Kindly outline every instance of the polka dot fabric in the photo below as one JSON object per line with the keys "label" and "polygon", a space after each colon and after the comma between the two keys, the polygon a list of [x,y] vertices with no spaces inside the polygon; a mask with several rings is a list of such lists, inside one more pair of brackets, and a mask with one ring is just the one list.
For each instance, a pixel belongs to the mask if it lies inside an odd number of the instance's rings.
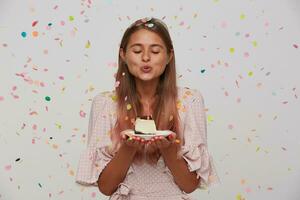
{"label": "polka dot fabric", "polygon": [[[199,189],[204,189],[220,183],[212,158],[208,152],[207,141],[207,128],[203,97],[199,91],[186,88],[178,88],[178,102],[177,107],[179,111],[180,119],[183,124],[182,128],[184,140],[184,144],[181,149],[182,156],[187,163],[189,170],[197,172],[197,177],[200,178]],[[97,185],[97,181],[100,174],[105,167],[114,156],[108,153],[107,148],[112,144],[110,140],[110,131],[115,123],[116,119],[116,100],[114,92],[103,92],[95,97],[92,103],[89,122],[88,135],[88,144],[86,149],[81,153],[76,176],[76,182],[86,185]],[[118,188],[109,200],[165,200],[169,199],[176,200],[191,200],[192,198],[177,186],[170,171],[164,162],[161,156],[155,166],[145,163],[142,165],[132,164],[129,169],[123,182],[119,184]]]}

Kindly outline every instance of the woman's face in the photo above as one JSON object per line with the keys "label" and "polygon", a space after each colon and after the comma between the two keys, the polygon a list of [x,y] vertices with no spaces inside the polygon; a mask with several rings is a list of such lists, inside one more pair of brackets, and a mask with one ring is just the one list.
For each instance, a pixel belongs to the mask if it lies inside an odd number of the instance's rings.
{"label": "woman's face", "polygon": [[158,80],[159,76],[164,72],[166,66],[172,58],[172,52],[168,56],[166,47],[163,41],[158,34],[152,32],[145,29],[141,29],[131,35],[127,46],[126,53],[121,48],[120,54],[121,58],[126,62],[130,73],[137,79],[143,81]]}

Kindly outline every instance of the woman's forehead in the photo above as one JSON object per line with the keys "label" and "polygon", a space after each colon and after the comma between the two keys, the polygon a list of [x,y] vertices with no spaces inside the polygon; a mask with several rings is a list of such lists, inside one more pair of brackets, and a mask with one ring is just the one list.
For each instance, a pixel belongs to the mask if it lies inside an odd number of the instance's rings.
{"label": "woman's forehead", "polygon": [[139,30],[131,35],[128,45],[128,47],[133,46],[131,45],[138,46],[159,46],[163,47],[164,46],[164,42],[163,41],[158,34],[155,33],[150,31],[144,30]]}

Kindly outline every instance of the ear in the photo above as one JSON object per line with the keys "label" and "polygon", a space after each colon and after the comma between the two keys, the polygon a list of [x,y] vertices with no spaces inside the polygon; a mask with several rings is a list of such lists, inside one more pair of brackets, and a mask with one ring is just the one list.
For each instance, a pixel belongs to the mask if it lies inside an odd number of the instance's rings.
{"label": "ear", "polygon": [[169,54],[168,62],[166,63],[170,64],[169,63],[173,57],[173,53],[174,55],[173,50],[172,48]]}
{"label": "ear", "polygon": [[123,49],[124,48],[120,48],[119,55],[120,53],[120,56],[125,63],[125,53]]}

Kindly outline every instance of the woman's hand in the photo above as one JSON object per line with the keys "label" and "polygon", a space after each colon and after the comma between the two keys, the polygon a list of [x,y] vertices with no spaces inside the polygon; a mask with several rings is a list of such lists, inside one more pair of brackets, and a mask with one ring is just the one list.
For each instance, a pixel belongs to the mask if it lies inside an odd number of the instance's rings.
{"label": "woman's hand", "polygon": [[120,133],[121,135],[122,143],[129,147],[130,147],[136,150],[142,150],[144,148],[145,144],[145,140],[142,138],[134,136],[133,137],[129,137],[125,132],[129,130],[125,130]]}
{"label": "woman's hand", "polygon": [[158,148],[161,151],[166,149],[170,147],[173,143],[177,143],[180,141],[176,139],[176,133],[172,132],[167,138],[162,136],[155,136],[149,140],[147,142],[147,152],[151,152],[149,153],[155,152]]}

